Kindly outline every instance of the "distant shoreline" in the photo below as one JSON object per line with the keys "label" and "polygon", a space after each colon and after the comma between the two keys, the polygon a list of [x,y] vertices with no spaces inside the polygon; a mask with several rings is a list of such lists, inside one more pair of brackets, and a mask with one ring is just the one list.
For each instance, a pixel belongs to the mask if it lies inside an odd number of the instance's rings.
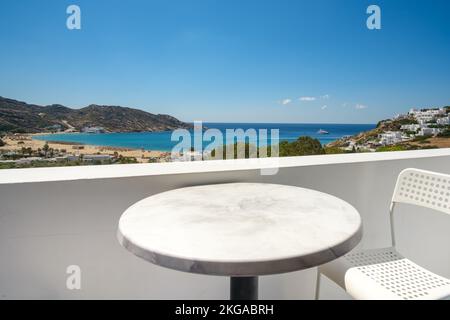
{"label": "distant shoreline", "polygon": [[[45,140],[46,142],[50,143],[66,145],[87,145],[86,143],[78,142],[61,141],[55,140]],[[42,141],[43,141],[43,140],[39,140]]]}
{"label": "distant shoreline", "polygon": [[[51,148],[55,150],[64,150],[64,153],[70,155],[113,155],[116,153],[124,157],[136,159],[138,163],[147,163],[151,159],[165,159],[167,156],[167,152],[155,150],[144,150],[137,148],[126,148],[114,146],[95,145],[77,142],[50,140],[43,140],[35,139],[35,136],[42,134],[22,134],[15,136],[12,135],[3,139],[6,145],[0,148],[0,150],[12,152],[29,148],[32,150],[43,150],[46,143]],[[50,133],[46,133],[42,135],[53,135]]]}
{"label": "distant shoreline", "polygon": [[[118,132],[98,133],[68,132],[33,134],[32,136],[34,140],[49,141],[60,143],[87,145],[102,147],[117,148],[133,150],[150,150],[164,152],[170,152],[179,141],[172,141],[171,136],[173,131],[154,131],[150,132]],[[214,123],[204,122],[204,128],[218,129],[223,135],[224,139],[223,143],[226,143],[226,130],[229,129],[235,130],[240,129],[244,130],[255,129],[258,133],[260,129],[267,130],[269,138],[272,129],[279,129],[279,140],[291,142],[296,140],[301,136],[309,136],[319,140],[323,146],[347,136],[349,136],[370,130],[377,126],[374,124],[313,124],[308,123],[302,124],[270,123]],[[212,141],[203,141],[205,147]],[[322,130],[330,133],[328,134],[321,134]]]}
{"label": "distant shoreline", "polygon": [[[57,134],[58,135],[82,134],[82,132],[62,132],[60,133],[44,133],[42,134],[38,133],[34,134],[30,134],[33,141],[37,141],[51,144],[55,144],[69,146],[83,146],[85,147],[101,149],[113,151],[119,151],[123,152],[130,151],[137,151],[141,152],[143,149],[145,153],[146,152],[153,152],[164,153],[167,151],[161,150],[155,150],[139,148],[128,147],[124,147],[105,145],[101,145],[91,144],[83,142],[77,142],[69,141],[36,139],[35,136],[49,136]],[[112,132],[108,133],[88,134],[90,135],[106,134],[117,133],[124,133],[122,132]]]}
{"label": "distant shoreline", "polygon": [[[50,144],[54,144],[72,146],[79,146],[90,147],[94,148],[105,149],[113,151],[142,151],[142,149],[140,148],[129,148],[113,146],[101,145],[95,145],[79,142],[59,141],[57,140],[37,140],[46,142]],[[143,151],[152,152],[162,152],[164,151],[156,150],[145,150]]]}

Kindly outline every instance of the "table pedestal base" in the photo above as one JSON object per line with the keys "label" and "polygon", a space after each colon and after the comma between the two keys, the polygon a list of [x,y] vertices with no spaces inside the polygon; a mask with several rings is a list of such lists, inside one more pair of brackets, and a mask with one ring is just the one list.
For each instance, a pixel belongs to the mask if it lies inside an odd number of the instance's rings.
{"label": "table pedestal base", "polygon": [[258,277],[230,277],[230,300],[258,300]]}

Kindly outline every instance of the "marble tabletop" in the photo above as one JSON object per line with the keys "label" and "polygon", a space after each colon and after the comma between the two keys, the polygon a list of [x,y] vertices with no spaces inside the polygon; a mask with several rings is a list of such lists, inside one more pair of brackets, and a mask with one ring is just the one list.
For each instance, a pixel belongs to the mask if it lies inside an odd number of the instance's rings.
{"label": "marble tabletop", "polygon": [[195,273],[230,276],[252,276],[281,273],[299,270],[323,264],[344,255],[357,245],[362,235],[362,226],[360,216],[356,209],[343,200],[325,193],[298,187],[274,184],[254,183],[230,183],[189,187],[176,189],[151,196],[136,203],[126,210],[120,218],[118,230],[118,237],[121,244],[134,254],[155,264],[173,269]]}

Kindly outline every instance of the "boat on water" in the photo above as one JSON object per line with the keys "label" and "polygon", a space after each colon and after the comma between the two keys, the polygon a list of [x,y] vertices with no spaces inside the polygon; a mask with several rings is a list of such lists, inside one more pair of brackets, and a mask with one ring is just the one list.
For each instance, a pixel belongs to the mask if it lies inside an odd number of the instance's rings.
{"label": "boat on water", "polygon": [[316,133],[321,134],[329,134],[329,132],[325,130],[321,129]]}

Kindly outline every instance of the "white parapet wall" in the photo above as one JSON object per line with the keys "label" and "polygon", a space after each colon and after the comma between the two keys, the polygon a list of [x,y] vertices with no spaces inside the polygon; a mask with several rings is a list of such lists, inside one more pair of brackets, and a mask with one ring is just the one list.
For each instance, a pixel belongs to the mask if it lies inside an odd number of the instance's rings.
{"label": "white parapet wall", "polygon": [[[192,185],[242,181],[277,183],[311,188],[338,196],[355,206],[363,216],[364,236],[360,246],[366,248],[390,245],[388,209],[396,177],[402,169],[412,167],[442,172],[450,174],[450,149],[437,150],[317,156],[282,158],[275,162],[268,160],[238,160],[183,163],[125,165],[0,170],[0,299],[228,299],[228,278],[198,275],[174,271],[155,266],[134,256],[120,246],[116,238],[117,222],[123,211],[138,200],[162,191]],[[450,216],[406,205],[399,208],[396,223],[399,250],[416,262],[443,276],[450,278]],[[315,268],[292,273],[262,277],[260,281],[260,298],[265,299],[313,299],[316,272]],[[66,285],[67,269],[71,264],[81,267],[81,290],[69,290]],[[348,298],[338,287],[324,280],[323,298],[331,299]],[[269,168],[280,166],[276,175],[261,175],[261,168]]]}

